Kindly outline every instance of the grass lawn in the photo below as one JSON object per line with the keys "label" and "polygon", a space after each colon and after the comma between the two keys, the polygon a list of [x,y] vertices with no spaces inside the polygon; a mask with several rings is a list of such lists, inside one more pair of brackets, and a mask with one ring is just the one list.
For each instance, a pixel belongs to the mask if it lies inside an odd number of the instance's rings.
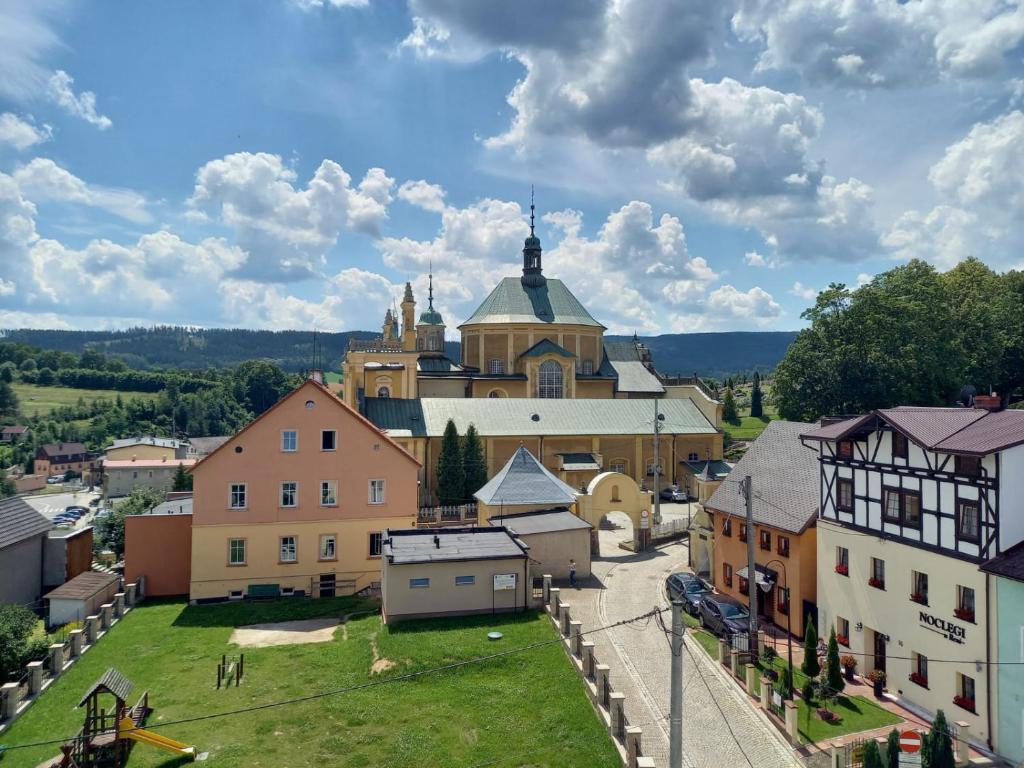
{"label": "grass lawn", "polygon": [[121,392],[113,390],[104,390],[84,389],[54,386],[42,386],[13,382],[12,386],[18,398],[21,413],[25,416],[46,415],[58,408],[77,404],[79,398],[83,398],[87,403],[102,398],[114,400],[119,394],[125,402],[139,398],[156,397],[155,393],[135,392]]}
{"label": "grass lawn", "polygon": [[[828,707],[838,715],[839,720],[828,722],[822,720],[815,714],[821,703],[816,702],[810,707],[799,695],[794,699],[798,705],[798,731],[803,741],[807,743],[826,741],[845,735],[896,724],[900,722],[899,717],[864,696],[840,696]],[[718,639],[712,634],[704,630],[698,630],[691,634],[713,659],[717,658]],[[807,677],[800,671],[799,667],[794,667],[794,690],[799,691],[807,681]],[[788,666],[784,657],[775,657],[772,667],[780,673]],[[759,697],[761,692],[760,675],[764,665],[760,660],[758,673],[755,679],[755,694]]]}
{"label": "grass lawn", "polygon": [[770,416],[756,417],[752,417],[748,415],[740,417],[738,422],[722,422],[722,428],[731,439],[736,440],[752,440],[757,438],[771,420]]}
{"label": "grass lawn", "polygon": [[[377,687],[249,713],[169,726],[157,732],[209,752],[209,766],[414,766],[619,766],[617,752],[587,699],[581,682],[558,643],[506,657]],[[180,602],[148,602],[135,609],[61,678],[0,739],[10,745],[73,735],[81,725],[82,710],[74,708],[82,694],[109,666],[115,666],[137,686],[131,702],[146,688],[153,708],[150,725],[348,687],[556,638],[548,620],[538,613],[417,621],[386,629],[375,614],[351,618],[328,643],[245,649],[245,676],[240,688],[215,689],[216,665],[222,653],[238,653],[228,640],[235,625],[340,615],[374,606],[354,597],[188,607]],[[139,743],[132,752],[129,767],[181,765],[173,755]],[[53,747],[8,752],[0,766],[33,766],[57,752]],[[394,661],[394,668],[372,677],[369,670],[377,657]],[[505,634],[501,641],[488,641],[486,632],[496,628]]]}
{"label": "grass lawn", "polygon": [[342,383],[342,377],[340,372],[330,371],[324,371],[324,379],[326,383],[334,384],[338,384]]}

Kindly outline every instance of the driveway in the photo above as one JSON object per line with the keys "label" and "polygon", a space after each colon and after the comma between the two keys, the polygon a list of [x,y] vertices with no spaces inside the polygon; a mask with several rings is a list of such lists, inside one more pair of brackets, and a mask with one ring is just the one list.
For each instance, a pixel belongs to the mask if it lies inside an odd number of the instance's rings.
{"label": "driveway", "polygon": [[[683,707],[684,763],[692,768],[743,767],[749,764],[758,768],[796,768],[801,764],[776,731],[761,720],[735,686],[720,679],[694,641],[688,641],[689,653],[684,652],[684,703]],[[572,618],[581,621],[585,632],[668,604],[662,588],[666,575],[686,566],[687,543],[674,543],[637,555],[618,549],[617,542],[630,536],[627,529],[600,530],[601,556],[593,561],[593,575],[575,592],[563,585],[563,599],[571,603]],[[668,717],[670,709],[670,658],[669,639],[653,618],[645,624],[623,626],[591,635],[599,662],[611,665],[612,688],[625,694],[628,721],[643,728],[642,745],[644,754],[654,757],[658,765],[668,765]],[[729,729],[743,742],[742,751]],[[670,626],[670,614],[665,613],[665,622]]]}

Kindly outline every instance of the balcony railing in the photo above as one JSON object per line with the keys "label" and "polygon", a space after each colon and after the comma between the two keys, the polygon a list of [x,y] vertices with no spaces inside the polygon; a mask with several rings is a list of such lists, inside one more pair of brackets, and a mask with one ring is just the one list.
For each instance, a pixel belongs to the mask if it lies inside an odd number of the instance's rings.
{"label": "balcony railing", "polygon": [[478,509],[475,503],[457,505],[446,505],[420,508],[417,515],[417,526],[444,525],[475,524],[478,520]]}
{"label": "balcony railing", "polygon": [[399,352],[403,351],[402,342],[386,341],[379,339],[365,340],[349,339],[349,351],[376,352]]}

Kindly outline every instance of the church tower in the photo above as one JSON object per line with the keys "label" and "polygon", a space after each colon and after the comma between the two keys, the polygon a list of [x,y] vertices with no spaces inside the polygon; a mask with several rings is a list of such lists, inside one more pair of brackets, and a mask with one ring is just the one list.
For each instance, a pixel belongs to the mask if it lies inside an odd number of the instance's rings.
{"label": "church tower", "polygon": [[411,285],[408,281],[405,285],[404,296],[401,304],[402,320],[401,342],[403,351],[416,351],[416,346],[417,336],[415,324],[415,302]]}
{"label": "church tower", "polygon": [[397,338],[395,331],[395,321],[390,308],[388,308],[386,312],[383,327],[382,342],[387,343],[393,341]]}
{"label": "church tower", "polygon": [[523,272],[521,280],[523,287],[539,287],[545,285],[546,279],[542,273],[542,250],[539,239],[535,234],[534,222],[535,210],[533,192],[531,188],[531,195],[530,236],[525,240],[523,252]]}
{"label": "church tower", "polygon": [[442,354],[444,349],[445,326],[442,316],[433,306],[432,271],[429,275],[428,309],[422,313],[416,328],[416,347],[419,351],[424,352]]}

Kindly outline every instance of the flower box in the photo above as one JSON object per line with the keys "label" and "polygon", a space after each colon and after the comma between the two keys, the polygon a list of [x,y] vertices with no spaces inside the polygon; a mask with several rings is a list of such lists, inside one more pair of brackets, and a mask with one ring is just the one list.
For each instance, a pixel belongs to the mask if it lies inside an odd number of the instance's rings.
{"label": "flower box", "polygon": [[878,589],[884,589],[884,581],[873,577],[868,579],[868,585]]}
{"label": "flower box", "polygon": [[927,678],[915,672],[910,674],[910,680],[921,687],[928,688],[928,682]]}
{"label": "flower box", "polygon": [[972,610],[961,608],[956,608],[953,614],[959,619],[973,623],[975,620],[975,612]]}
{"label": "flower box", "polygon": [[849,566],[844,564],[837,564],[835,567],[835,572],[841,575],[848,576],[849,574]]}
{"label": "flower box", "polygon": [[910,599],[914,602],[924,605],[928,605],[927,597],[920,593],[915,593],[910,596]]}
{"label": "flower box", "polygon": [[844,635],[836,635],[836,639],[838,644],[843,645],[841,646],[849,647],[850,643],[848,637]]}
{"label": "flower box", "polygon": [[956,695],[953,699],[953,703],[962,708],[972,712],[975,712],[975,700],[972,698]]}

